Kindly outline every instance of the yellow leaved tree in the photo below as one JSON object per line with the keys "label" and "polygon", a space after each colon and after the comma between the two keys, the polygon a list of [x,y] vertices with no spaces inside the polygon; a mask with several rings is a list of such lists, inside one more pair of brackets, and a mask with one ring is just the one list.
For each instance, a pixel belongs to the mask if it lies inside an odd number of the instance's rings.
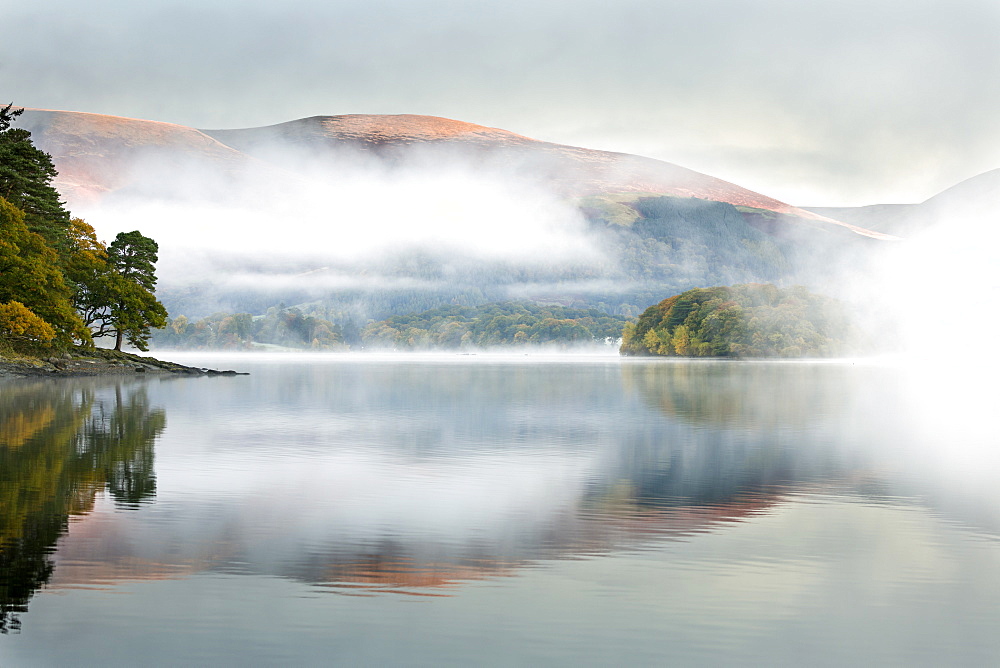
{"label": "yellow leaved tree", "polygon": [[38,341],[47,343],[55,338],[56,333],[53,327],[42,319],[21,303],[17,301],[11,301],[0,305],[0,336],[11,338]]}

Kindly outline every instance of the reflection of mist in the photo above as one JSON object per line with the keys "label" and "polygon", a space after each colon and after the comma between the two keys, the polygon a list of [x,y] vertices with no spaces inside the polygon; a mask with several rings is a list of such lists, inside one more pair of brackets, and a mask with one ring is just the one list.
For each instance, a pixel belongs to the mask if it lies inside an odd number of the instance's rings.
{"label": "reflection of mist", "polygon": [[[312,364],[289,367],[276,357],[247,359],[253,380],[217,393],[203,383],[187,382],[159,386],[165,402],[185,405],[173,422],[170,446],[161,449],[160,500],[172,513],[151,524],[124,517],[122,549],[147,564],[179,561],[195,569],[266,572],[339,587],[362,585],[384,587],[442,584],[509,572],[537,560],[603,553],[710,530],[759,514],[803,486],[836,484],[855,475],[856,464],[823,450],[830,441],[808,416],[839,415],[837,401],[818,392],[815,403],[803,402],[783,415],[766,415],[766,400],[742,404],[738,400],[784,378],[797,388],[809,387],[820,375],[741,367],[733,378],[725,374],[736,365],[620,365],[618,360],[460,362],[461,357],[388,358],[370,363],[356,355],[339,364],[314,356]],[[665,394],[675,406],[661,414]],[[187,448],[162,461],[181,442]]]}
{"label": "reflection of mist", "polygon": [[879,503],[895,497],[913,497],[964,524],[1000,534],[1000,515],[997,492],[1000,473],[990,401],[977,393],[980,385],[958,386],[939,382],[948,375],[939,364],[914,368],[899,360],[894,362],[818,363],[669,363],[622,366],[625,386],[639,392],[646,402],[670,418],[675,432],[664,446],[661,433],[636,438],[634,476],[645,480],[652,500],[668,495],[698,500],[776,486],[786,488],[812,484],[843,486],[859,496]]}
{"label": "reflection of mist", "polygon": [[78,566],[57,567],[57,585],[93,579],[140,578],[203,570],[280,575],[346,592],[356,588],[435,587],[512,573],[539,561],[641,548],[663,540],[684,540],[754,518],[802,495],[834,494],[866,504],[894,504],[900,497],[922,499],[970,526],[996,527],[982,512],[970,512],[964,491],[941,490],[939,474],[925,470],[928,459],[913,444],[918,435],[905,420],[906,399],[896,369],[840,363],[621,362],[615,359],[541,357],[537,364],[517,357],[379,356],[294,357],[278,355],[244,358],[251,377],[224,387],[190,378],[156,385],[156,401],[177,409],[158,453],[157,502],[136,513],[103,518],[98,541],[85,520],[65,539],[60,554]]}

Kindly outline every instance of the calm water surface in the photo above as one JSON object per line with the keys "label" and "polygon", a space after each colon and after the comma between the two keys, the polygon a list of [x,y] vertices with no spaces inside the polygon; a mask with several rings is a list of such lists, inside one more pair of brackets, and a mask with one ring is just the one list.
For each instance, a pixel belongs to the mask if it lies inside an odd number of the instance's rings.
{"label": "calm water surface", "polygon": [[175,355],[177,361],[251,371],[246,377],[27,380],[0,382],[0,666],[176,665],[998,665],[1000,658],[1000,474],[993,420],[995,392],[959,393],[955,384],[887,364],[625,361],[612,356],[262,356],[214,358]]}

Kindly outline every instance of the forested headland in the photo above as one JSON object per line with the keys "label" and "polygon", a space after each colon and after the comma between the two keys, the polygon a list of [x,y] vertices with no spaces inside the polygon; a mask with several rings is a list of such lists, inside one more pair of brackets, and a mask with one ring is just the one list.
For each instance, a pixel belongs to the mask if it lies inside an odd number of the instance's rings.
{"label": "forested headland", "polygon": [[95,338],[113,337],[116,351],[125,343],[146,351],[150,328],[164,326],[168,312],[155,296],[157,243],[137,231],[121,233],[108,245],[98,240],[93,228],[81,219],[70,216],[51,182],[57,175],[50,156],[34,146],[29,131],[11,126],[23,110],[8,105],[0,109],[0,354],[35,354],[63,350],[75,345],[93,347]]}
{"label": "forested headland", "polygon": [[770,284],[747,284],[728,287],[696,288],[671,297],[646,309],[636,322],[628,323],[624,328],[620,350],[622,355],[743,358],[748,357],[825,357],[849,353],[859,344],[860,336],[841,303],[834,299],[810,293],[803,287],[780,288]]}

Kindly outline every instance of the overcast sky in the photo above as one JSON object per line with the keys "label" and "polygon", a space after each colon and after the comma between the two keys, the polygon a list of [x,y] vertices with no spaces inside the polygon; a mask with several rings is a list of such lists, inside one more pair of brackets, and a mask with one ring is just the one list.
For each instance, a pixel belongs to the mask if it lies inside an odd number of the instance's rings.
{"label": "overcast sky", "polygon": [[308,116],[356,113],[411,113],[441,116],[502,128],[543,140],[647,155],[702,171],[797,205],[830,205],[920,201],[965,178],[1000,166],[1000,3],[996,0],[497,0],[288,0],[282,2],[206,0],[89,0],[0,0],[0,98],[23,106],[113,114],[208,128],[255,127]]}

